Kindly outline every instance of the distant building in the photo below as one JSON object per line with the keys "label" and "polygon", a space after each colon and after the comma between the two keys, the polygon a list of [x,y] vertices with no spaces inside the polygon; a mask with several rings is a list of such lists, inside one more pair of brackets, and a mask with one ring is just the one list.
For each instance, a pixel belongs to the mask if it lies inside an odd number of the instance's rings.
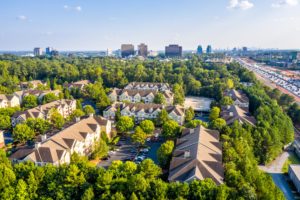
{"label": "distant building", "polygon": [[248,48],[247,47],[243,47],[242,50],[243,52],[247,52],[248,50]]}
{"label": "distant building", "polygon": [[300,165],[298,164],[292,164],[289,166],[288,173],[290,178],[294,184],[296,188],[298,193],[300,193]]}
{"label": "distant building", "polygon": [[66,84],[64,84],[64,87],[68,88],[70,91],[72,88],[79,89],[81,92],[84,88],[84,87],[91,83],[91,81],[87,80],[81,80],[79,81]]}
{"label": "distant building", "polygon": [[130,44],[122,44],[121,47],[121,57],[124,58],[131,56],[133,56],[135,53],[134,49],[134,45]]}
{"label": "distant building", "polygon": [[165,49],[165,56],[168,57],[172,58],[173,57],[182,57],[182,47],[178,45],[168,45],[170,46],[166,46]]}
{"label": "distant building", "polygon": [[143,90],[153,90],[164,91],[169,90],[170,92],[171,88],[170,85],[167,83],[162,83],[146,82],[133,82],[129,83],[127,86],[126,85],[124,89],[128,89]]}
{"label": "distant building", "polygon": [[46,50],[46,55],[51,55],[53,50],[53,48],[51,47],[47,47]]}
{"label": "distant building", "polygon": [[212,52],[212,46],[210,45],[208,45],[206,51],[207,54],[211,54]]}
{"label": "distant building", "polygon": [[256,121],[255,117],[251,116],[247,108],[242,108],[236,105],[232,105],[223,108],[221,113],[221,117],[226,121],[227,125],[230,125],[237,121],[241,124],[242,124],[246,123],[251,125],[254,126],[256,125]]}
{"label": "distant building", "polygon": [[15,95],[10,95],[0,94],[0,108],[15,107],[20,106],[20,102],[17,96]]}
{"label": "distant building", "polygon": [[21,89],[23,90],[26,89],[34,89],[38,87],[40,85],[46,86],[48,84],[41,82],[43,81],[37,80],[31,80],[33,81],[24,82],[20,82],[20,84],[19,84]]}
{"label": "distant building", "polygon": [[143,43],[141,43],[138,47],[138,55],[143,57],[147,57],[148,55],[148,46]]}
{"label": "distant building", "polygon": [[203,54],[203,49],[201,45],[199,45],[197,49],[197,54],[199,55]]}
{"label": "distant building", "polygon": [[107,49],[106,54],[106,56],[112,56],[113,55],[113,51],[111,49]]}
{"label": "distant building", "polygon": [[248,108],[249,106],[249,99],[245,93],[244,93],[240,90],[230,89],[232,90],[229,90],[225,92],[225,96],[229,96],[233,101],[234,102],[233,105],[238,106],[242,108]]}
{"label": "distant building", "polygon": [[35,49],[34,47],[34,53],[33,51],[34,55],[35,56],[41,56],[42,54],[43,53],[41,48],[40,47],[36,47]]}
{"label": "distant building", "polygon": [[58,56],[59,54],[60,53],[56,50],[52,50],[51,55],[52,56]]}

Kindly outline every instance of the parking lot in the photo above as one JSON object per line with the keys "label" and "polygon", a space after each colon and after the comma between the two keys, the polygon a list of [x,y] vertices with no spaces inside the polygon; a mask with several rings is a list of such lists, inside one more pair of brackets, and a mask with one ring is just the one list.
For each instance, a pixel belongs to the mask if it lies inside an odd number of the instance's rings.
{"label": "parking lot", "polygon": [[129,160],[133,161],[138,164],[144,160],[145,159],[149,158],[153,160],[157,165],[158,163],[157,157],[156,153],[163,141],[162,139],[159,139],[155,141],[148,141],[144,144],[148,147],[147,148],[143,148],[138,151],[138,148],[131,142],[130,137],[122,137],[117,145],[115,150],[109,152],[109,156],[107,160],[103,160],[98,163],[98,166],[106,168],[110,166],[112,162],[118,160],[125,161],[129,161]]}

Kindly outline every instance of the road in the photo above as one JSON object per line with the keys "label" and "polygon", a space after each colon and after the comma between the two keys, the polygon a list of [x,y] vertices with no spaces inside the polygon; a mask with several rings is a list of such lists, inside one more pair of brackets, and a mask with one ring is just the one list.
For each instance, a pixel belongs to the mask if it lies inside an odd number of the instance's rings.
{"label": "road", "polygon": [[290,156],[290,152],[287,152],[285,151],[273,161],[273,162],[266,166],[261,166],[260,164],[259,168],[263,171],[271,175],[274,182],[277,186],[284,194],[285,198],[288,200],[294,200],[294,196],[292,191],[287,181],[286,180],[285,176],[281,171],[283,166],[285,162],[288,158]]}

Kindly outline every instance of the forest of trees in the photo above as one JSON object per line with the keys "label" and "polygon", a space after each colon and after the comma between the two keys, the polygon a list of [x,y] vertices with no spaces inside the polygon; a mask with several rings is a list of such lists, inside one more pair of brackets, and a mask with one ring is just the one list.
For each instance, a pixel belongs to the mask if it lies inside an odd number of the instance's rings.
{"label": "forest of trees", "polygon": [[[290,116],[297,116],[291,110],[287,104],[289,99],[285,97],[271,98],[272,93],[258,82],[253,74],[235,63],[227,64],[210,64],[202,62],[200,57],[194,56],[185,61],[174,60],[167,62],[161,62],[157,60],[132,60],[124,61],[112,58],[24,58],[8,55],[0,56],[0,93],[11,93],[17,90],[17,82],[36,79],[47,81],[52,89],[62,88],[63,83],[86,79],[96,82],[87,87],[84,92],[63,90],[65,98],[88,98],[94,100],[100,109],[104,108],[110,104],[106,94],[112,87],[122,88],[128,83],[134,81],[166,82],[172,85],[175,95],[174,101],[179,104],[183,103],[184,95],[193,95],[214,98],[214,111],[211,117],[212,123],[207,124],[196,120],[191,120],[194,113],[188,112],[189,117],[185,126],[194,127],[200,124],[220,130],[223,144],[223,158],[225,169],[225,184],[217,187],[211,180],[195,181],[189,184],[173,183],[167,183],[161,173],[161,169],[150,160],[146,160],[139,165],[129,162],[124,163],[116,162],[106,170],[92,166],[84,159],[75,155],[71,165],[56,167],[50,166],[38,167],[30,163],[12,165],[7,159],[5,155],[1,150],[0,165],[0,199],[163,199],[284,199],[282,194],[272,181],[271,177],[258,169],[257,164],[267,163],[274,159],[282,150],[283,146],[293,140],[293,126],[292,121],[284,111],[288,112]],[[224,98],[224,91],[234,87],[240,88],[245,91],[250,100],[250,112],[257,118],[257,126],[253,127],[236,123],[227,127],[219,116],[221,105],[226,105],[231,103],[230,99]],[[179,135],[179,127],[172,122],[166,121],[163,111],[156,123],[163,126],[163,134],[171,140]],[[117,128],[124,128],[123,133],[134,127],[129,119],[123,117],[118,121]],[[146,124],[135,131],[136,142],[140,143],[139,138],[143,138],[145,132],[154,129]],[[238,83],[242,81],[255,83],[253,87],[243,87]],[[1,117],[0,121],[6,126],[8,117]],[[160,150],[168,155],[170,150],[166,148]],[[7,116],[11,115],[8,110],[5,114],[0,113],[0,115]],[[49,101],[53,97],[46,97],[45,102]],[[51,123],[59,125],[53,118]],[[32,107],[29,102],[27,106]],[[292,120],[297,121],[296,117]]]}

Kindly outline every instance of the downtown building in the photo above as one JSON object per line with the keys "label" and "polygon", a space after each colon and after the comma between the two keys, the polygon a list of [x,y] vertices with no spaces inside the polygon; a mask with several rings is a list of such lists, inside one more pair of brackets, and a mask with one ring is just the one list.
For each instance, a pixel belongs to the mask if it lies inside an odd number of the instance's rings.
{"label": "downtown building", "polygon": [[42,48],[38,47],[34,48],[33,52],[34,56],[41,56],[43,53]]}
{"label": "downtown building", "polygon": [[147,57],[148,55],[148,46],[146,44],[142,43],[139,45],[138,46],[138,56]]}
{"label": "downtown building", "polygon": [[122,44],[121,47],[121,56],[122,58],[126,58],[132,56],[136,55],[135,54],[134,45],[130,44]]}
{"label": "downtown building", "polygon": [[182,47],[178,45],[172,44],[170,45],[165,47],[165,56],[168,58],[178,58],[182,57]]}

